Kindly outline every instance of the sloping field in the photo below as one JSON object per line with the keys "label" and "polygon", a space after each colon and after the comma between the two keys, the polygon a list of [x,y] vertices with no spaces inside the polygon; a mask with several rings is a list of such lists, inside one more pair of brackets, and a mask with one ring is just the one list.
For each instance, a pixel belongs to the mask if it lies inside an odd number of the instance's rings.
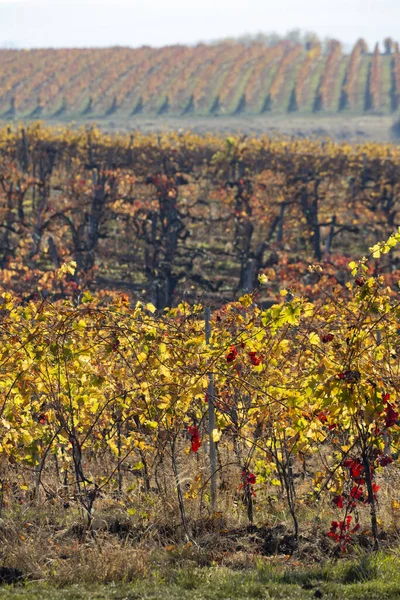
{"label": "sloping field", "polygon": [[78,49],[0,50],[0,118],[89,118],[149,116],[181,116],[287,114],[359,115],[364,114],[387,115],[398,110],[400,97],[400,53],[398,44],[386,39],[383,52],[377,44],[372,53],[362,39],[358,41],[350,54],[344,54],[340,42],[333,40],[323,47],[318,43],[303,44],[284,39],[270,48],[262,43],[243,44],[234,41],[210,45],[130,48]]}

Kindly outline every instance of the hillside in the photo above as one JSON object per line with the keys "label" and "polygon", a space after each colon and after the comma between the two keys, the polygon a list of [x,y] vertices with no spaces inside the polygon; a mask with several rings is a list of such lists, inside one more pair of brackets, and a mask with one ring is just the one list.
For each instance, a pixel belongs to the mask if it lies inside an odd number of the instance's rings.
{"label": "hillside", "polygon": [[363,114],[388,115],[397,111],[400,101],[400,53],[398,44],[387,38],[382,49],[377,45],[372,52],[362,39],[355,44],[350,54],[345,54],[340,43],[333,40],[323,46],[317,42],[305,44],[283,39],[271,47],[259,42],[250,43],[230,42],[185,46],[126,48],[82,49],[0,50],[0,119],[36,118],[125,117],[140,115],[183,116],[285,114],[359,115]]}

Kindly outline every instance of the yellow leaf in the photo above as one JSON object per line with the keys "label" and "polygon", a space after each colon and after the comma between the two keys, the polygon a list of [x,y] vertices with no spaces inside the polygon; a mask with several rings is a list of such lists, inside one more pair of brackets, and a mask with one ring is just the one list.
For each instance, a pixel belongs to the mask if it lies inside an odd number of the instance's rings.
{"label": "yellow leaf", "polygon": [[281,483],[279,479],[274,478],[274,479],[271,480],[271,484],[274,486],[281,486]]}
{"label": "yellow leaf", "polygon": [[216,443],[219,442],[220,438],[221,438],[222,434],[221,430],[215,429],[212,432],[211,436],[212,440]]}
{"label": "yellow leaf", "polygon": [[351,261],[349,264],[349,267],[351,270],[352,275],[355,276],[357,272],[357,263],[355,261]]}
{"label": "yellow leaf", "polygon": [[170,378],[170,372],[168,368],[165,365],[161,364],[159,366],[159,370],[160,374],[164,376],[165,377]]}
{"label": "yellow leaf", "polygon": [[140,364],[144,363],[147,359],[147,354],[145,352],[141,352],[137,355],[137,359]]}
{"label": "yellow leaf", "polygon": [[262,274],[258,275],[258,280],[261,285],[264,285],[268,283],[268,278],[265,274]]}
{"label": "yellow leaf", "polygon": [[309,340],[311,345],[319,345],[320,341],[320,339],[317,333],[313,332],[309,334]]}
{"label": "yellow leaf", "polygon": [[61,280],[63,275],[68,273],[72,275],[74,275],[74,274],[76,270],[77,264],[75,261],[71,261],[67,263],[64,263],[58,270],[57,278]]}
{"label": "yellow leaf", "polygon": [[89,291],[85,291],[83,294],[82,299],[82,303],[89,303],[93,301],[95,299]]}
{"label": "yellow leaf", "polygon": [[147,310],[153,314],[156,310],[156,309],[152,303],[147,303],[145,307],[146,307]]}
{"label": "yellow leaf", "polygon": [[252,295],[247,294],[239,298],[239,300],[240,304],[246,308],[250,306],[252,304],[253,300],[251,296]]}
{"label": "yellow leaf", "polygon": [[371,253],[372,251],[372,256],[375,258],[379,258],[381,253],[381,243],[380,245],[379,243],[370,248]]}
{"label": "yellow leaf", "polygon": [[77,265],[76,261],[70,261],[67,265],[67,271],[72,275],[74,275]]}

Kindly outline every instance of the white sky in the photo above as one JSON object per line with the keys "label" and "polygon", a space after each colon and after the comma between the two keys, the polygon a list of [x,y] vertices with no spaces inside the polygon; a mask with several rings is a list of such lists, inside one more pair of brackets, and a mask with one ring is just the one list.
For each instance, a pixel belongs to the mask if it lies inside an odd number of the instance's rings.
{"label": "white sky", "polygon": [[400,0],[99,0],[0,0],[0,46],[31,47],[63,47],[108,46],[112,45],[133,46],[149,45],[158,46],[179,43],[187,43],[252,33],[275,31],[282,34],[292,29],[299,28],[303,31],[314,31],[322,37],[335,37],[346,43],[351,43],[359,37],[365,37],[370,45],[388,36],[400,41]]}

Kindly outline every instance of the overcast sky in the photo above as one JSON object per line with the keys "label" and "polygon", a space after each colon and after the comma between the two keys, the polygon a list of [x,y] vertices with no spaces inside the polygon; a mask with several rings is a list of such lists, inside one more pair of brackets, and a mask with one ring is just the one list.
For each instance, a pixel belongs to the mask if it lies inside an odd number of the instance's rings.
{"label": "overcast sky", "polygon": [[144,45],[160,46],[168,44],[187,43],[252,33],[275,31],[282,34],[291,29],[299,28],[303,31],[314,31],[322,37],[335,37],[349,44],[359,37],[365,37],[370,45],[388,35],[400,41],[400,0],[99,0],[0,0],[0,46],[28,47],[79,47],[120,45],[134,47]]}

